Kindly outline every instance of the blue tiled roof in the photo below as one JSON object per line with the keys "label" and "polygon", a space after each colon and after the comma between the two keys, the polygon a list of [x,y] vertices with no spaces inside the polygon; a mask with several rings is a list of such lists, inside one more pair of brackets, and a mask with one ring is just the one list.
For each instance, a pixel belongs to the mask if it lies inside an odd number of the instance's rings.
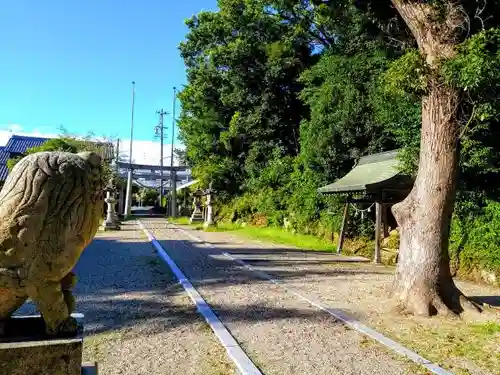
{"label": "blue tiled roof", "polygon": [[10,153],[21,154],[25,153],[28,149],[34,147],[39,146],[46,142],[49,138],[32,137],[26,136],[12,135],[5,147],[5,151]]}
{"label": "blue tiled roof", "polygon": [[7,177],[8,173],[8,170],[7,165],[3,164],[1,165],[0,166],[0,181],[5,181]]}
{"label": "blue tiled roof", "polygon": [[8,159],[9,159],[10,154],[9,153],[5,151],[4,147],[0,147],[0,165],[6,164]]}
{"label": "blue tiled roof", "polygon": [[[0,181],[5,181],[8,173],[8,169],[6,165],[7,161],[9,158],[23,154],[30,148],[40,146],[50,139],[49,138],[33,137],[28,136],[12,135],[5,147],[0,147]],[[106,160],[111,160],[114,156],[114,148],[112,143],[101,143],[97,142],[94,151],[101,155]]]}
{"label": "blue tiled roof", "polygon": [[7,177],[8,173],[8,169],[6,165],[8,159],[10,154],[3,149],[5,149],[4,147],[0,147],[0,181],[4,181]]}

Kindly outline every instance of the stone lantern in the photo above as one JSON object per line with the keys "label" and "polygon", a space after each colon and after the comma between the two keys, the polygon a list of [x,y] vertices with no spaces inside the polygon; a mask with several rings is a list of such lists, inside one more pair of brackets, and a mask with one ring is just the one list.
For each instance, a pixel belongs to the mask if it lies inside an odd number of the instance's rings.
{"label": "stone lantern", "polygon": [[201,198],[205,195],[203,191],[199,189],[192,193],[193,201],[193,208],[194,208],[193,212],[189,221],[191,223],[203,222],[203,214],[201,209],[202,205]]}
{"label": "stone lantern", "polygon": [[118,217],[115,210],[115,205],[117,201],[114,196],[115,191],[115,187],[112,178],[106,187],[105,187],[104,191],[106,191],[106,196],[105,201],[107,205],[107,212],[106,219],[103,225],[103,230],[119,230],[120,228]]}
{"label": "stone lantern", "polygon": [[206,196],[206,206],[207,210],[206,211],[206,215],[204,225],[203,225],[205,229],[214,224],[213,219],[213,211],[212,202],[213,196],[216,192],[213,188],[213,184],[211,181],[208,189],[203,192]]}

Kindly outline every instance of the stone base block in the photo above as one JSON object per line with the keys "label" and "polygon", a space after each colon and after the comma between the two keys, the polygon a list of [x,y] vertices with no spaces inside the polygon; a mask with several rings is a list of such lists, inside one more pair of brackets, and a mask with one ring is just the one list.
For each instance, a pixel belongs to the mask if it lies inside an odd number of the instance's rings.
{"label": "stone base block", "polygon": [[97,363],[84,363],[83,365],[82,363],[82,368],[81,375],[98,375],[98,368]]}
{"label": "stone base block", "polygon": [[80,320],[81,314],[73,314],[80,324],[79,332],[74,337],[62,338],[46,338],[43,320],[40,316],[17,316],[1,322],[0,343],[0,375],[72,375],[93,374],[86,372],[82,372],[83,327]]}
{"label": "stone base block", "polygon": [[192,215],[189,221],[191,223],[199,223],[204,222],[203,215],[202,217],[201,211],[198,215],[198,213]]}
{"label": "stone base block", "polygon": [[116,230],[120,230],[120,225],[117,223],[106,223],[106,222],[102,225],[102,229],[105,231]]}
{"label": "stone base block", "polygon": [[122,229],[119,227],[121,226],[115,225],[117,226],[107,226],[103,227],[103,230],[106,231],[114,231]]}

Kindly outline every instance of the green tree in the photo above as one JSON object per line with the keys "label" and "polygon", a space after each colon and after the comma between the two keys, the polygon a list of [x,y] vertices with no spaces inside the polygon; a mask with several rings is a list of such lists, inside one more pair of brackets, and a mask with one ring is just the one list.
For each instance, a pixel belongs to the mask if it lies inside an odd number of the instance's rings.
{"label": "green tree", "polygon": [[136,199],[144,206],[153,206],[158,199],[158,191],[154,189],[148,188],[140,188],[137,194],[137,198]]}
{"label": "green tree", "polygon": [[[448,65],[454,65],[459,78],[464,74],[469,82],[477,83],[492,77],[477,66],[474,71],[459,69],[464,52],[461,48],[461,42],[468,44],[477,38],[475,27],[485,28],[485,19],[480,18],[479,26],[469,21],[478,15],[476,2],[461,2],[449,0],[438,0],[425,2],[413,0],[392,0],[393,4],[405,21],[417,41],[421,65],[411,71],[418,73],[420,79],[412,83],[422,96],[422,122],[418,168],[414,186],[409,196],[392,209],[401,228],[400,253],[395,282],[395,298],[404,310],[420,315],[460,313],[472,306],[455,285],[450,272],[448,248],[450,226],[458,181],[458,169],[460,157],[461,135],[471,120],[475,120],[476,113],[468,113],[469,120],[465,125],[461,125],[461,108],[466,112],[468,105],[466,91],[469,87],[461,85],[460,79],[449,79]],[[499,68],[498,43],[493,34],[488,36],[485,44],[490,48],[482,48],[485,59],[495,67]],[[485,87],[471,86],[486,95],[492,85],[491,81]],[[481,45],[472,48],[477,52]],[[468,29],[471,34],[463,33]]]}
{"label": "green tree", "polygon": [[311,55],[311,47],[305,35],[266,12],[266,3],[254,0],[220,0],[218,12],[202,12],[187,22],[190,31],[180,48],[187,68],[188,84],[180,95],[183,110],[179,121],[180,137],[187,147],[187,159],[194,167],[195,175],[205,181],[214,180],[215,186],[224,187],[224,192],[241,193],[246,175],[263,167],[276,147],[282,148],[286,155],[296,155],[299,151],[299,124],[308,109],[297,96],[303,86],[298,82],[299,75],[315,60]]}
{"label": "green tree", "polygon": [[311,111],[309,119],[302,122],[300,134],[301,152],[307,165],[321,175],[323,183],[334,181],[347,173],[358,158],[367,154],[396,148],[395,136],[389,132],[385,123],[380,121],[374,108],[374,102],[376,98],[376,87],[379,83],[379,77],[385,70],[390,61],[383,52],[367,53],[361,52],[353,56],[337,53],[325,54],[315,66],[302,75],[302,80],[306,87],[300,95],[309,106]]}
{"label": "green tree", "polygon": [[[188,69],[188,84],[180,96],[183,108],[180,125],[182,138],[187,146],[186,158],[203,183],[213,179],[225,200],[233,199],[234,210],[249,215],[264,213],[272,223],[281,224],[285,215],[306,231],[326,218],[321,213],[327,203],[315,193],[317,185],[342,177],[360,155],[402,146],[402,168],[416,176],[415,187],[406,200],[395,207],[394,212],[402,229],[400,257],[395,280],[395,298],[404,309],[416,314],[459,313],[469,305],[453,283],[449,266],[448,243],[452,213],[455,207],[454,226],[461,234],[451,240],[469,256],[466,227],[474,228],[473,243],[478,244],[476,233],[486,233],[497,226],[477,217],[483,214],[495,221],[497,208],[500,158],[499,133],[499,20],[491,16],[500,13],[500,3],[446,0],[324,0],[220,0],[218,12],[203,12],[187,22],[191,32],[180,48]],[[488,265],[492,265],[498,257],[488,256]],[[483,252],[490,253],[492,246],[484,246]]]}

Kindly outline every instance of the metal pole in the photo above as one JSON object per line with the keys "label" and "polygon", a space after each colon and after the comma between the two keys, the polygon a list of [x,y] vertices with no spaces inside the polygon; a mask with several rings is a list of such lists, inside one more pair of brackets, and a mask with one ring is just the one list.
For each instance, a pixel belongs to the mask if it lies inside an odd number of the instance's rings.
{"label": "metal pole", "polygon": [[160,113],[160,144],[161,148],[160,155],[160,207],[164,206],[163,205],[163,143],[164,137],[163,116],[163,110],[161,110]]}
{"label": "metal pole", "polygon": [[132,196],[132,162],[133,140],[134,114],[135,98],[135,81],[132,81],[132,105],[131,120],[130,137],[129,160],[129,166],[127,182],[127,186],[125,206],[125,217],[130,216],[131,212]]}
{"label": "metal pole", "polygon": [[120,140],[121,139],[117,139],[116,148],[116,173],[118,178],[119,173],[119,169],[118,165],[119,159]]}
{"label": "metal pole", "polygon": [[172,128],[171,151],[171,161],[170,165],[171,169],[170,170],[171,181],[170,185],[171,189],[171,216],[176,218],[176,210],[177,212],[176,205],[176,174],[173,170],[174,154],[174,146],[175,128],[176,114],[175,110],[176,102],[176,87],[173,87],[173,97],[172,120]]}
{"label": "metal pole", "polygon": [[163,184],[164,178],[163,180],[164,173],[163,169],[164,165],[163,162],[164,156],[163,158],[164,138],[164,115],[169,113],[161,109],[156,112],[160,117],[158,126],[155,127],[155,131],[156,135],[160,137],[160,178],[160,207],[163,207],[162,202],[163,204]]}

